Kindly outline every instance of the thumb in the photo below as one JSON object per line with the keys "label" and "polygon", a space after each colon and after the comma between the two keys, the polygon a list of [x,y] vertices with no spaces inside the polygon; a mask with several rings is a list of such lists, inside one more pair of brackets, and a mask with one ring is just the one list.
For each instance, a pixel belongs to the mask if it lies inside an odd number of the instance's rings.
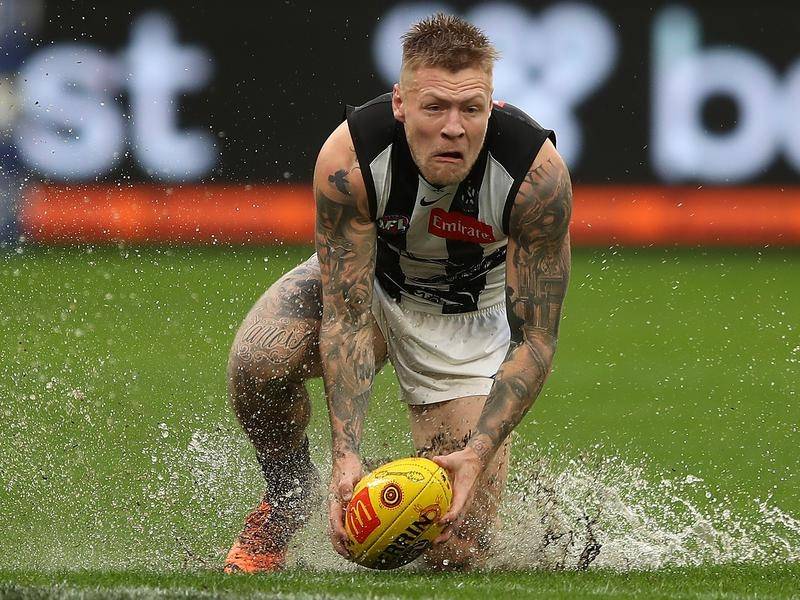
{"label": "thumb", "polygon": [[431,459],[434,463],[443,468],[449,471],[452,471],[453,465],[453,459],[448,455],[441,456],[435,456]]}

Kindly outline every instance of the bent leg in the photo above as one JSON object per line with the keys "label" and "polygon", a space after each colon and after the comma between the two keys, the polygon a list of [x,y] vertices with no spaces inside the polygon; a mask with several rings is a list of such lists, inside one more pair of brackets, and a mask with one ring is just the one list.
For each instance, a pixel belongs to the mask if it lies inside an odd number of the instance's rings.
{"label": "bent leg", "polygon": [[[244,528],[226,557],[225,572],[257,572],[275,570],[283,565],[289,540],[309,516],[319,476],[311,461],[306,431],[311,415],[311,403],[304,384],[307,379],[322,375],[318,344],[322,307],[321,279],[317,257],[313,256],[272,285],[253,306],[236,334],[230,353],[227,370],[229,399],[236,416],[254,447],[265,478],[266,492],[263,500],[247,518]],[[386,349],[377,324],[374,328],[376,344],[376,368],[385,360]]]}
{"label": "bent leg", "polygon": [[254,446],[260,461],[296,449],[302,444],[310,417],[310,402],[304,386],[305,379],[320,375],[317,341],[322,308],[319,270],[313,257],[285,275],[267,290],[249,312],[237,333],[229,356],[228,369],[229,398],[236,415]]}
{"label": "bent leg", "polygon": [[[488,554],[496,527],[499,523],[498,512],[501,498],[507,479],[511,440],[507,440],[495,455],[477,484],[472,504],[463,521],[449,541],[428,551],[425,557],[427,563],[433,568],[462,569],[478,567],[482,565]],[[485,402],[486,396],[472,396],[434,404],[422,405],[410,405],[412,435],[418,455],[429,457],[450,453],[464,448],[477,422]]]}
{"label": "bent leg", "polygon": [[[308,444],[305,431],[310,419],[311,405],[305,386],[306,379],[321,376],[322,370],[318,345],[322,306],[320,270],[316,255],[290,271],[269,288],[249,312],[237,333],[230,353],[228,365],[228,381],[229,399],[238,419],[253,445],[268,482],[277,487],[297,477],[285,477],[292,474],[292,463],[299,463],[297,469],[308,467]],[[377,324],[374,328],[376,369],[385,361],[386,347]]]}
{"label": "bent leg", "polygon": [[263,500],[247,518],[243,529],[226,557],[225,571],[230,573],[267,571],[282,567],[290,538],[307,520],[313,505],[312,498],[319,476],[311,461],[305,430],[310,420],[311,408],[304,380],[318,373],[317,341],[321,309],[321,295],[318,268],[315,257],[285,275],[268,289],[251,309],[236,334],[229,356],[227,372],[229,397],[232,408],[254,448],[265,479],[266,491]]}

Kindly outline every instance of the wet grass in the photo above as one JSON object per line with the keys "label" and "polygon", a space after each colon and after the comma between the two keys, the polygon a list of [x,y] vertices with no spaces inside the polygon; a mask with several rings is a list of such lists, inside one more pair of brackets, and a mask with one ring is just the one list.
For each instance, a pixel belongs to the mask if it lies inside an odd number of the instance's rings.
{"label": "wet grass", "polygon": [[[4,595],[13,595],[11,580],[24,584],[24,594],[52,594],[52,569],[215,569],[261,483],[248,447],[226,404],[224,371],[228,347],[239,321],[265,287],[311,252],[308,248],[29,248],[0,250],[0,569],[6,569]],[[797,397],[800,378],[800,279],[797,275],[798,253],[778,250],[663,250],[606,249],[577,251],[554,372],[539,402],[518,430],[517,454],[545,453],[555,462],[582,454],[615,454],[633,462],[643,460],[650,479],[700,477],[711,495],[700,501],[743,509],[764,498],[795,516],[800,514],[800,404]],[[715,584],[736,584],[738,592],[779,593],[788,578],[782,567],[749,567],[625,575],[536,573],[497,575],[498,595],[509,594],[516,580],[549,597],[574,593],[632,594],[650,581],[656,597],[680,597],[682,581],[700,581],[703,595],[726,597]],[[424,592],[427,578],[416,584],[414,575],[287,574],[272,578],[230,581],[208,573],[151,575],[130,573],[67,572],[65,592],[92,595],[94,577],[110,588],[143,587],[149,595],[161,584],[223,594],[252,593],[274,584],[284,595],[311,594],[321,581],[321,594],[347,594],[350,579],[386,595]],[[407,419],[389,368],[377,379],[365,443],[366,456],[389,457],[410,452]],[[310,385],[315,408],[311,429],[315,460],[324,462],[327,451],[327,420],[319,382]],[[488,576],[474,575],[462,581],[479,591]],[[436,577],[431,585],[456,585],[461,579]]]}
{"label": "wet grass", "polygon": [[229,577],[215,573],[67,572],[53,574],[0,572],[0,597],[29,600],[49,598],[119,599],[128,598],[186,598],[199,597],[233,599],[240,598],[395,598],[399,599],[444,598],[540,598],[544,599],[611,598],[684,599],[692,598],[735,599],[753,598],[764,599],[797,598],[800,593],[797,582],[800,575],[800,564],[771,566],[733,565],[722,567],[697,567],[644,572],[615,573],[600,570],[589,572],[519,572],[421,575],[410,573],[351,573],[315,572],[295,570],[273,575]]}

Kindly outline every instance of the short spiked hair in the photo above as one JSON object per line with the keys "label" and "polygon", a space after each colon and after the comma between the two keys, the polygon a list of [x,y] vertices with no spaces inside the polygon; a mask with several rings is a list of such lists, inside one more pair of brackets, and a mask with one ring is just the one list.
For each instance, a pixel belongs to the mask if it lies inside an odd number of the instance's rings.
{"label": "short spiked hair", "polygon": [[494,63],[499,58],[499,54],[483,31],[467,21],[457,16],[445,14],[441,12],[415,23],[402,37],[403,43],[403,53],[401,74],[422,67],[434,67],[443,68],[451,72],[456,72],[464,68],[478,67],[491,75]]}

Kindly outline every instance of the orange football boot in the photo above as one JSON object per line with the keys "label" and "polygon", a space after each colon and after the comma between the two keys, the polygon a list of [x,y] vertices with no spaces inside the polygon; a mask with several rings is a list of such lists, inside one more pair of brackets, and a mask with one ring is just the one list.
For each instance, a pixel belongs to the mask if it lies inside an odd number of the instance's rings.
{"label": "orange football boot", "polygon": [[287,537],[281,529],[270,517],[275,516],[273,508],[266,500],[262,500],[258,506],[246,517],[244,528],[235,541],[228,553],[225,561],[224,572],[229,574],[236,573],[248,573],[248,574],[278,571],[284,567],[286,558],[288,543]]}
{"label": "orange football boot", "polygon": [[261,462],[267,484],[267,490],[258,506],[246,517],[244,527],[227,554],[223,571],[227,573],[261,573],[279,571],[285,566],[288,547],[292,536],[306,524],[312,513],[314,505],[319,500],[320,478],[319,472],[310,460],[307,436],[298,448],[276,460]]}

